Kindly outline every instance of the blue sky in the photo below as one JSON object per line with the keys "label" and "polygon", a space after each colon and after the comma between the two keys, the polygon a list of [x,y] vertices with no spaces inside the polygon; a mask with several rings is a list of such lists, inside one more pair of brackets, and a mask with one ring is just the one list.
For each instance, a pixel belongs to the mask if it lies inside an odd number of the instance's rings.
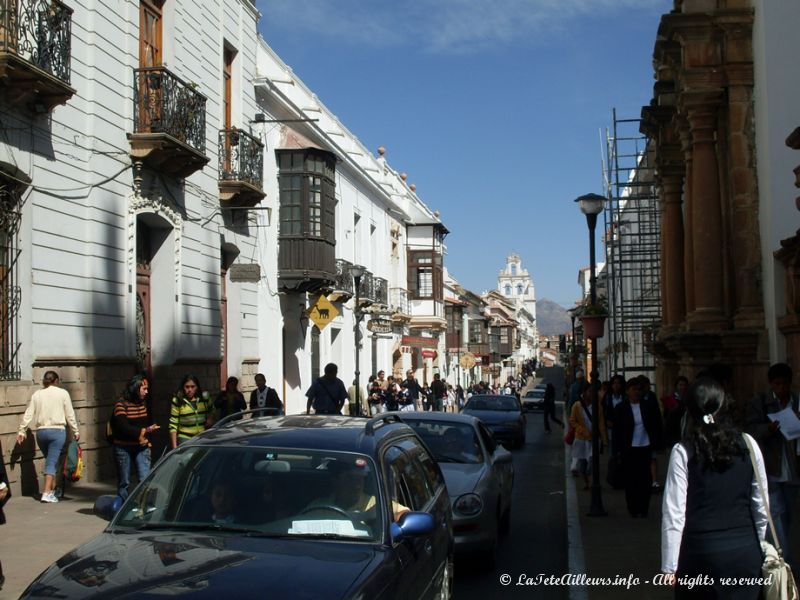
{"label": "blue sky", "polygon": [[534,279],[537,295],[569,306],[579,295],[577,269],[588,264],[588,234],[585,220],[572,200],[587,192],[602,193],[600,132],[611,126],[613,107],[621,118],[636,118],[652,93],[652,52],[660,15],[670,11],[672,0],[258,0],[262,36],[340,120],[373,152],[383,144],[392,168],[408,173],[424,203],[439,211],[448,229],[446,266],[463,285],[477,293],[494,287],[508,252],[517,251]]}

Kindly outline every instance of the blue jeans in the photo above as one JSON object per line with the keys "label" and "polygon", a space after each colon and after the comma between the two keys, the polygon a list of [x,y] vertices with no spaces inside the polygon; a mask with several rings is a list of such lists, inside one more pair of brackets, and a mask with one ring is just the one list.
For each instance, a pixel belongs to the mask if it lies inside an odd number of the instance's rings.
{"label": "blue jeans", "polygon": [[53,428],[39,429],[36,433],[36,439],[39,447],[45,458],[44,474],[47,475],[55,476],[57,469],[57,463],[66,440],[66,428]]}
{"label": "blue jeans", "polygon": [[128,490],[130,482],[131,465],[136,464],[137,476],[140,483],[150,472],[151,458],[150,448],[137,445],[133,446],[114,445],[113,449],[115,461],[117,466],[118,480],[118,494],[123,500],[127,499],[129,494]]}

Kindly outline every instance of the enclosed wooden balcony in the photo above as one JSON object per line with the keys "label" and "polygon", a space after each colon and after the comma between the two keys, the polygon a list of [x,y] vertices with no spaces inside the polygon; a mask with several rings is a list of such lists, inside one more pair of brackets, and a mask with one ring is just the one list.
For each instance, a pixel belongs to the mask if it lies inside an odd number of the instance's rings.
{"label": "enclosed wooden balcony", "polygon": [[286,291],[307,292],[330,288],[334,284],[336,276],[335,245],[324,239],[308,236],[287,236],[281,235],[279,239],[278,272],[280,287]]}
{"label": "enclosed wooden balcony", "polygon": [[55,106],[66,103],[77,91],[70,86],[71,66],[71,23],[72,9],[57,0],[0,0],[0,97],[5,105],[25,107],[36,113],[50,112]]}
{"label": "enclosed wooden balcony", "polygon": [[389,292],[389,307],[392,312],[392,321],[399,324],[407,323],[411,318],[407,289],[401,288],[391,288]]}
{"label": "enclosed wooden balcony", "polygon": [[248,133],[238,129],[227,129],[219,131],[219,181],[220,201],[224,206],[247,207],[252,207],[263,199],[266,195],[263,191],[263,144],[257,139]]}
{"label": "enclosed wooden balcony", "polygon": [[191,85],[176,76],[164,67],[134,68],[134,132],[128,135],[131,146],[131,157],[144,161],[151,168],[176,177],[184,178],[201,169],[210,161],[205,154],[206,138],[206,98]]}
{"label": "enclosed wooden balcony", "polygon": [[484,356],[489,354],[489,343],[468,343],[468,351],[477,356]]}

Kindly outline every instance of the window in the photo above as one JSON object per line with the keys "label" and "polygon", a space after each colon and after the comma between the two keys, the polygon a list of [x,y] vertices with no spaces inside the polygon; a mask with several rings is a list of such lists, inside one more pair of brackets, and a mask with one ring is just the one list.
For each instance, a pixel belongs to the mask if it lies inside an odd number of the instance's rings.
{"label": "window", "polygon": [[302,150],[276,150],[279,166],[280,214],[280,236],[304,236],[325,240],[335,245],[335,157],[326,151],[314,149]]}
{"label": "window", "polygon": [[523,286],[522,284],[518,284],[517,287],[517,295],[523,295]]}
{"label": "window", "polygon": [[15,181],[4,178],[0,173],[0,380],[19,380],[21,376],[19,358],[18,323],[21,295],[18,283],[18,268],[19,252],[18,239],[20,222],[19,201],[19,187]]}
{"label": "window", "polygon": [[162,12],[163,0],[140,0],[139,68],[161,66],[162,60]]}
{"label": "window", "polygon": [[483,322],[479,320],[471,320],[469,323],[469,344],[479,344],[484,343],[484,329]]}
{"label": "window", "polygon": [[506,284],[504,288],[504,293],[506,296],[510,296],[512,291],[511,285],[510,284]]}
{"label": "window", "polygon": [[414,299],[432,299],[441,301],[443,297],[442,268],[442,258],[440,254],[432,251],[409,251],[408,264],[408,284],[410,297]]}
{"label": "window", "polygon": [[511,274],[512,276],[516,276],[517,274],[517,266],[516,264],[512,264],[511,267]]}

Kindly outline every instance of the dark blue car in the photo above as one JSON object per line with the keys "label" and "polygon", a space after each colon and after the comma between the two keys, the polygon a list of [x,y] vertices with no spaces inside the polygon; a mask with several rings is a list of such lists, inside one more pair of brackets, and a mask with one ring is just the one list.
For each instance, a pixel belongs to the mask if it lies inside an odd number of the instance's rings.
{"label": "dark blue car", "polygon": [[[446,598],[451,596],[453,569],[453,539],[450,503],[440,469],[410,427],[391,416],[363,419],[323,416],[288,416],[244,419],[220,424],[168,454],[114,515],[107,529],[99,536],[62,557],[31,584],[22,598],[162,598],[168,596],[241,600],[247,598],[337,599],[342,598]],[[95,507],[110,517],[115,505],[112,497],[103,497]]]}

